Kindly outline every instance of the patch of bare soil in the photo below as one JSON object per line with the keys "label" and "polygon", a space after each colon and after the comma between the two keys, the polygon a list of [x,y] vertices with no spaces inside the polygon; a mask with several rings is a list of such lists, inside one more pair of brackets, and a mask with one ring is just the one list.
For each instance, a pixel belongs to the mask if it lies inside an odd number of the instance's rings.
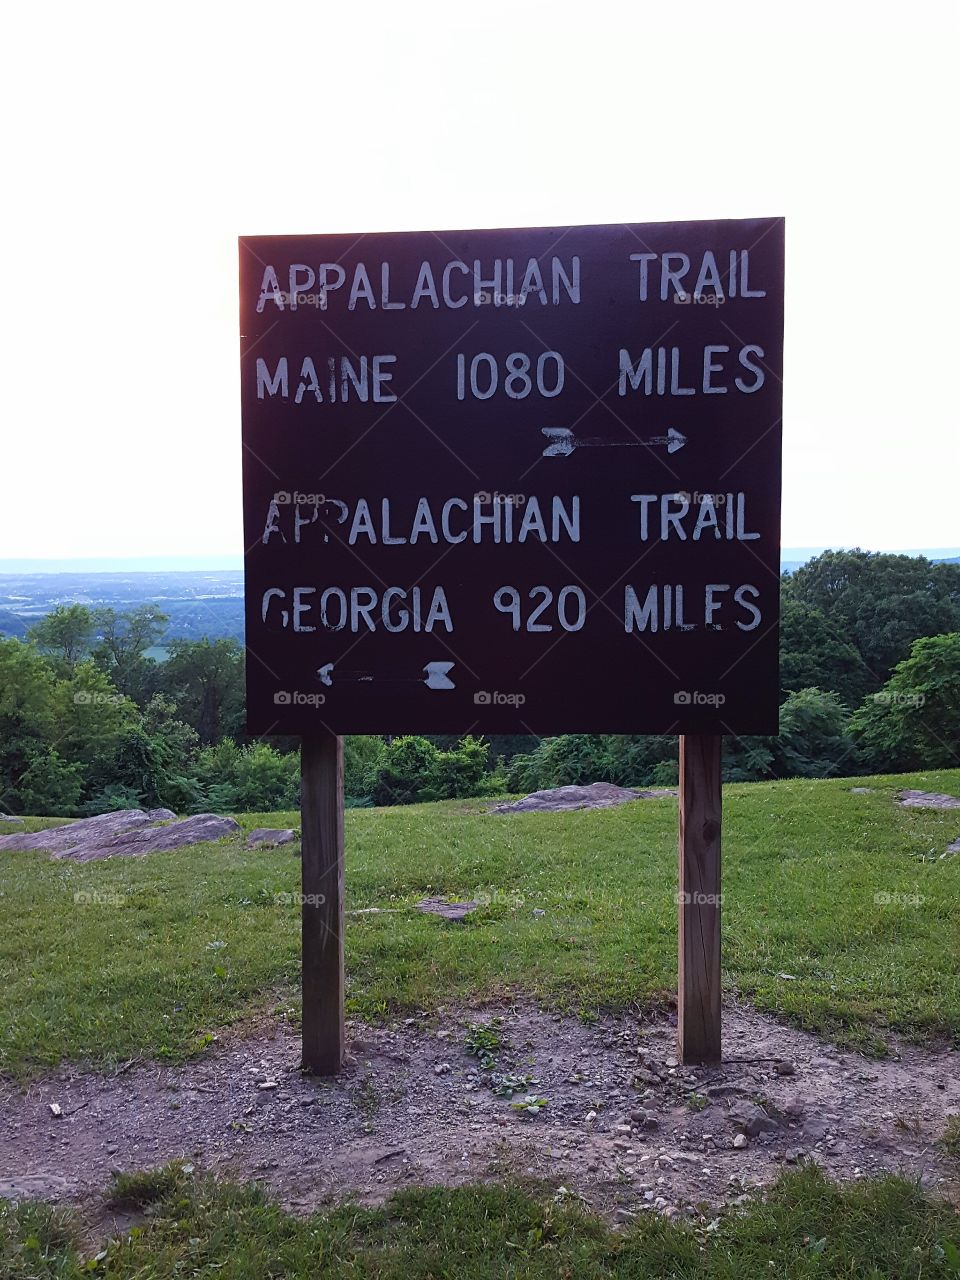
{"label": "patch of bare soil", "polygon": [[[99,1196],[112,1171],[148,1168],[179,1157],[216,1174],[261,1180],[288,1206],[301,1212],[349,1196],[374,1204],[405,1183],[454,1184],[513,1175],[545,1177],[621,1221],[644,1209],[673,1214],[730,1201],[775,1177],[783,1165],[813,1159],[840,1180],[888,1171],[904,1173],[955,1197],[958,1164],[938,1149],[947,1113],[960,1111],[960,1054],[899,1045],[890,1059],[877,1061],[839,1050],[741,1006],[725,1009],[725,1062],[720,1068],[678,1068],[674,1054],[675,1029],[666,1018],[645,1024],[626,1016],[588,1025],[531,1008],[507,1007],[474,1015],[455,1013],[376,1028],[354,1026],[348,1065],[336,1080],[316,1080],[299,1072],[299,1037],[279,1024],[244,1040],[227,1038],[202,1060],[181,1066],[139,1065],[116,1076],[65,1070],[25,1088],[0,1085],[0,1195],[76,1200]],[[547,1098],[537,1115],[514,1108],[463,1044],[468,1024],[494,1019],[505,1045],[494,1056],[497,1075],[531,1078],[512,1099]]]}

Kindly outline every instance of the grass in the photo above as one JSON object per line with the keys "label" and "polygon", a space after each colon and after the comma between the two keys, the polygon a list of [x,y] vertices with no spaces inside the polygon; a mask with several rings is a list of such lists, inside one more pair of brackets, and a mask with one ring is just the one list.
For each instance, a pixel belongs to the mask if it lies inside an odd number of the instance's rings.
{"label": "grass", "polygon": [[[670,1000],[676,984],[676,805],[659,799],[607,811],[490,816],[481,801],[347,812],[347,908],[385,907],[389,912],[348,916],[346,939],[349,1011],[370,1018],[523,994],[590,1019],[603,1009],[646,1007]],[[2,854],[0,885],[0,1072],[24,1078],[66,1059],[111,1064],[135,1057],[180,1059],[203,1050],[222,1027],[265,1010],[294,1020],[299,1014],[299,866],[295,848],[248,852],[239,838],[149,857],[80,864],[51,861],[37,852]],[[726,984],[762,1008],[845,1042],[880,1051],[890,1029],[919,1039],[960,1041],[960,859],[938,859],[960,830],[960,814],[899,809],[894,791],[907,786],[960,794],[960,770],[884,778],[732,785],[725,788],[724,871],[724,963]],[[427,895],[479,900],[484,906],[459,925],[419,913],[413,905]],[[243,828],[296,823],[295,814],[242,814]],[[873,787],[869,795],[851,795],[850,785]]]}
{"label": "grass", "polygon": [[721,1214],[710,1231],[644,1214],[626,1230],[617,1234],[574,1202],[519,1186],[412,1189],[396,1194],[382,1210],[347,1207],[301,1219],[290,1216],[256,1189],[191,1178],[178,1170],[150,1201],[143,1223],[96,1247],[83,1245],[82,1223],[63,1212],[41,1205],[0,1206],[0,1269],[6,1280],[70,1280],[96,1276],[127,1280],[176,1276],[244,1280],[273,1276],[302,1280],[352,1276],[376,1280],[490,1280],[535,1280],[676,1278],[686,1280],[798,1280],[860,1277],[864,1280],[933,1280],[960,1275],[960,1235],[957,1216],[948,1206],[929,1201],[914,1184],[893,1178],[838,1187],[812,1167],[783,1176],[764,1200],[755,1199],[740,1212]]}
{"label": "grass", "polygon": [[944,1133],[941,1143],[943,1150],[954,1159],[960,1160],[960,1115],[948,1115]]}

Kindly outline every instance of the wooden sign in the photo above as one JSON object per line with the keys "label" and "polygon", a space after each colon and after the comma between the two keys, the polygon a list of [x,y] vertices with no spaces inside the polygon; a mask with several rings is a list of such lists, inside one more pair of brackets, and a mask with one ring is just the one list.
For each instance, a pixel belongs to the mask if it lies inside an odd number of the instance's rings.
{"label": "wooden sign", "polygon": [[254,733],[496,732],[767,733],[777,729],[783,250],[782,219],[557,228],[243,238],[240,243],[248,725]]}
{"label": "wooden sign", "polygon": [[777,731],[783,261],[782,219],[662,224],[336,236],[256,237],[240,241],[248,730],[302,735],[303,1063],[310,1070],[335,1073],[344,1058],[342,733],[677,733],[680,737],[678,1041],[683,1062],[720,1059],[720,930],[721,734]]}

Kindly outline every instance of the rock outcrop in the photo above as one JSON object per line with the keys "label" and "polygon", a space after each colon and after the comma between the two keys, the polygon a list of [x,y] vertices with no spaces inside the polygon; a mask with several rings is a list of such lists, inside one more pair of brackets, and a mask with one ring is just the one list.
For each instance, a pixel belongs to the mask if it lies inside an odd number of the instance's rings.
{"label": "rock outcrop", "polygon": [[99,815],[35,833],[20,832],[0,837],[0,851],[37,850],[48,852],[51,858],[84,862],[111,857],[137,857],[222,838],[240,832],[240,825],[231,818],[213,814],[201,814],[179,819],[169,809],[125,810]]}

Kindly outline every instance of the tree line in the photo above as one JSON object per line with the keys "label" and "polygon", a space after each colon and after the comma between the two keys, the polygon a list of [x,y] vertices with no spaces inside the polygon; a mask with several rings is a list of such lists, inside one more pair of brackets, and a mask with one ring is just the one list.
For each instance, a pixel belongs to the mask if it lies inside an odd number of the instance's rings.
{"label": "tree line", "polygon": [[[248,739],[243,726],[243,648],[231,639],[173,640],[159,662],[150,653],[164,638],[168,618],[152,603],[124,611],[73,605],[59,607],[36,623],[23,638],[0,638],[0,811],[72,816],[128,807],[168,807],[178,812],[223,811],[269,812],[297,807],[299,770],[296,738]],[[724,767],[727,780],[798,776],[817,777],[953,766],[960,763],[960,565],[856,550],[825,553],[781,581],[781,731],[777,736],[724,739]],[[346,788],[349,804],[393,804],[601,781],[635,786],[668,785],[676,781],[676,738],[571,734],[551,738],[351,737],[346,740]]]}

